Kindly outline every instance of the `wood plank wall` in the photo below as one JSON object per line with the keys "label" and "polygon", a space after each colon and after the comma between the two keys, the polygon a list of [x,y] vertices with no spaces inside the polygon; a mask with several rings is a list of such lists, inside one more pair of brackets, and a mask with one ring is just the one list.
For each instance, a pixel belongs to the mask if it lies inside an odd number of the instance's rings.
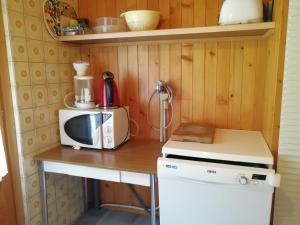
{"label": "wood plank wall", "polygon": [[[274,125],[275,120],[272,109],[275,105],[276,88],[266,91],[265,87],[270,88],[270,83],[274,84],[277,80],[277,76],[272,76],[271,71],[266,62],[274,56],[269,54],[277,43],[270,44],[268,39],[262,40],[253,39],[227,40],[201,40],[194,42],[173,41],[169,43],[163,42],[141,43],[83,46],[82,51],[82,58],[91,62],[91,72],[95,77],[95,91],[98,96],[98,85],[100,74],[106,70],[112,71],[116,76],[122,103],[130,105],[130,116],[138,123],[140,128],[139,137],[158,138],[159,134],[150,128],[146,122],[148,100],[154,89],[155,83],[159,78],[166,81],[173,87],[175,96],[173,130],[180,122],[191,121],[211,123],[218,127],[251,130],[262,130],[272,135],[267,140],[273,151],[277,151],[277,146],[273,145]],[[222,4],[223,0],[79,0],[79,17],[89,18],[92,27],[96,18],[104,16],[117,16],[124,11],[138,9],[152,9],[161,11],[162,19],[159,29],[217,25],[219,10]],[[103,202],[135,203],[124,185],[102,182]],[[158,108],[158,100],[154,98],[150,108],[150,118],[157,126],[159,121]],[[149,194],[146,188],[136,188],[145,201],[149,203]],[[267,95],[270,102],[264,103]]]}

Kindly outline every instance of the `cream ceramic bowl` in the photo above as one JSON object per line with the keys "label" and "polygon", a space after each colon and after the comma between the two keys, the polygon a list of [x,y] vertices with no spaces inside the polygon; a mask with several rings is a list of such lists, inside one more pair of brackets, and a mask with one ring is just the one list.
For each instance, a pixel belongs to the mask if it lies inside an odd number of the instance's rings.
{"label": "cream ceramic bowl", "polygon": [[124,17],[128,26],[131,31],[139,31],[152,30],[156,29],[159,23],[160,17],[160,12],[156,11],[148,10],[136,10],[132,11],[128,11],[122,14],[121,13],[121,17]]}

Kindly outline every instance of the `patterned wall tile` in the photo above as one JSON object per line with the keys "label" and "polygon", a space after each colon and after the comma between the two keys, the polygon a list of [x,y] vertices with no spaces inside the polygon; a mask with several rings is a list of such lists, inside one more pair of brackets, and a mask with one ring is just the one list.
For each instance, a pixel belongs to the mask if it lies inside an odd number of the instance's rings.
{"label": "patterned wall tile", "polygon": [[53,104],[49,105],[50,122],[51,123],[57,123],[59,119],[59,118],[58,114],[59,115],[58,111],[61,107],[62,108],[60,103],[58,104]]}
{"label": "patterned wall tile", "polygon": [[59,198],[65,195],[67,195],[68,191],[68,176],[65,176],[61,178],[57,180],[56,179],[55,186],[56,197]]}
{"label": "patterned wall tile", "polygon": [[52,144],[60,143],[60,136],[59,125],[57,124],[52,124],[50,129],[51,143]]}
{"label": "patterned wall tile", "polygon": [[57,44],[46,43],[44,46],[45,60],[45,62],[50,63],[57,63],[58,61],[58,48]]}
{"label": "patterned wall tile", "polygon": [[22,62],[28,61],[28,55],[27,50],[26,39],[25,38],[13,37],[11,39],[12,55],[12,59],[10,60],[17,61],[24,61]]}
{"label": "patterned wall tile", "polygon": [[[71,93],[72,91],[73,93],[73,87],[72,83],[63,83],[61,86],[62,99],[63,101],[66,95]],[[69,99],[72,97],[70,96],[66,97]]]}
{"label": "patterned wall tile", "polygon": [[69,201],[71,204],[72,205],[74,203],[78,202],[80,199],[80,191],[78,183],[76,186],[72,186],[72,189],[71,187],[68,193],[69,195]]}
{"label": "patterned wall tile", "polygon": [[58,83],[60,82],[59,69],[59,64],[46,64],[46,72],[47,82],[50,83]]}
{"label": "patterned wall tile", "polygon": [[25,29],[24,18],[23,14],[9,10],[8,12],[9,18],[9,27],[10,33],[12,36],[25,37]]}
{"label": "patterned wall tile", "polygon": [[41,41],[34,40],[30,40],[27,42],[28,54],[28,60],[31,62],[43,62],[44,60],[44,54],[43,45]]}
{"label": "patterned wall tile", "polygon": [[58,218],[58,223],[56,224],[61,225],[70,225],[70,217],[66,212],[64,215],[60,215]]}
{"label": "patterned wall tile", "polygon": [[20,122],[21,130],[22,132],[29,131],[34,129],[34,123],[33,110],[31,109],[23,109],[25,110],[20,110],[19,113]]}
{"label": "patterned wall tile", "polygon": [[71,63],[81,60],[80,49],[77,47],[70,47],[69,52],[70,50],[70,63]]}
{"label": "patterned wall tile", "polygon": [[26,132],[22,134],[22,144],[24,156],[25,155],[32,153],[37,150],[37,143],[36,134],[35,130],[33,131]]}
{"label": "patterned wall tile", "polygon": [[53,203],[48,205],[48,220],[51,225],[54,221],[56,224],[57,220],[57,210],[55,202]]}
{"label": "patterned wall tile", "polygon": [[50,185],[48,186],[47,187],[47,201],[49,205],[53,204],[54,203],[55,205],[55,209],[56,207],[55,201],[56,201],[55,187],[54,185]]}
{"label": "patterned wall tile", "polygon": [[70,61],[70,54],[69,47],[67,46],[59,46],[59,62],[64,63],[69,63]]}
{"label": "patterned wall tile", "polygon": [[46,173],[46,180],[47,186],[50,186],[55,184],[55,174],[51,173]]}
{"label": "patterned wall tile", "polygon": [[45,86],[33,86],[32,91],[33,106],[35,107],[39,106],[43,106],[47,105],[48,101],[47,91],[47,87]]}
{"label": "patterned wall tile", "polygon": [[40,193],[38,193],[33,196],[34,197],[29,198],[28,204],[29,206],[29,214],[30,218],[32,218],[37,215],[41,212],[41,202]]}
{"label": "patterned wall tile", "polygon": [[45,148],[49,147],[50,141],[50,127],[42,127],[44,128],[40,128],[36,130],[36,133],[37,143],[39,151],[43,150]]}
{"label": "patterned wall tile", "polygon": [[35,109],[33,115],[34,113],[34,123],[36,128],[38,128],[46,126],[50,124],[50,117],[48,107],[39,107]]}
{"label": "patterned wall tile", "polygon": [[43,41],[47,42],[51,42],[55,43],[56,41],[56,40],[52,38],[53,37],[49,34],[48,30],[47,30],[45,25],[43,25],[42,28],[43,37]]}
{"label": "patterned wall tile", "polygon": [[23,0],[7,0],[8,8],[16,11],[23,12]]}
{"label": "patterned wall tile", "polygon": [[72,204],[72,206],[70,208],[70,223],[72,224],[76,222],[80,216],[81,214],[81,206],[80,201],[75,202],[77,203]]}
{"label": "patterned wall tile", "polygon": [[40,40],[44,39],[43,38],[42,27],[41,19],[37,17],[29,16],[25,16],[25,22],[26,32],[26,36],[31,39]]}
{"label": "patterned wall tile", "polygon": [[33,103],[32,101],[31,86],[21,86],[17,87],[17,97],[18,105],[20,109],[29,108],[31,108]]}
{"label": "patterned wall tile", "polygon": [[33,195],[34,195],[38,193],[39,193],[40,189],[39,174],[37,173],[32,175],[28,177],[27,178],[27,193],[30,199]]}
{"label": "patterned wall tile", "polygon": [[48,103],[51,104],[57,103],[61,102],[61,87],[57,84],[49,84],[48,87]]}
{"label": "patterned wall tile", "polygon": [[40,3],[40,1],[38,0],[23,0],[24,6],[24,13],[28,15],[35,16],[41,16],[41,10],[42,12],[41,8],[42,10]]}
{"label": "patterned wall tile", "polygon": [[27,155],[26,155],[24,159],[25,172],[26,176],[29,176],[37,172],[38,170],[38,166],[37,161],[33,158],[35,154],[36,153],[32,153]]}
{"label": "patterned wall tile", "polygon": [[64,196],[58,197],[56,203],[57,201],[57,209],[59,216],[64,215],[66,215],[69,207],[69,203],[68,196],[66,195],[62,195]]}
{"label": "patterned wall tile", "polygon": [[45,64],[43,63],[29,63],[29,68],[30,72],[31,82],[33,85],[40,84],[46,84],[47,81],[45,71]]}
{"label": "patterned wall tile", "polygon": [[43,218],[41,213],[35,216],[35,217],[30,220],[30,225],[43,225]]}
{"label": "patterned wall tile", "polygon": [[70,64],[60,64],[59,70],[60,72],[60,81],[63,83],[67,82],[68,83],[73,82],[73,79],[72,68]]}
{"label": "patterned wall tile", "polygon": [[31,79],[30,79],[28,63],[26,62],[14,62],[16,63],[10,62],[10,66],[12,70],[14,70],[15,85],[30,85],[31,83]]}

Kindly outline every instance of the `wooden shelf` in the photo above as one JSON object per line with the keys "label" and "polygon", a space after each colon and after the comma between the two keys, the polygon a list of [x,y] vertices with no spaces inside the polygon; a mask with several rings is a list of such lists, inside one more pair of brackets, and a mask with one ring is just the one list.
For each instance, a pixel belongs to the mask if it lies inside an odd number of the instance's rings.
{"label": "wooden shelf", "polygon": [[108,33],[96,34],[92,34],[69,36],[63,36],[59,38],[59,40],[65,42],[85,44],[98,43],[106,43],[148,41],[164,40],[185,39],[213,38],[220,38],[243,37],[264,37],[273,32],[275,27],[275,22],[267,22],[265,23],[242,24],[236,25],[217,26],[203,27],[184,28],[172,29],[167,29],[146,31],[132,32]]}

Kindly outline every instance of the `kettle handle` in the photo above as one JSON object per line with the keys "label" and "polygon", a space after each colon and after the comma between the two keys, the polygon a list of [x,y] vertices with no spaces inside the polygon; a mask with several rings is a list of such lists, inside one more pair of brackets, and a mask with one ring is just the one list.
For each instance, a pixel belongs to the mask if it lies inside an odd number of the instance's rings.
{"label": "kettle handle", "polygon": [[114,97],[114,86],[113,88],[114,80],[114,75],[110,72],[104,72],[103,75],[104,82],[105,94],[105,99],[108,107],[112,106],[113,105]]}

